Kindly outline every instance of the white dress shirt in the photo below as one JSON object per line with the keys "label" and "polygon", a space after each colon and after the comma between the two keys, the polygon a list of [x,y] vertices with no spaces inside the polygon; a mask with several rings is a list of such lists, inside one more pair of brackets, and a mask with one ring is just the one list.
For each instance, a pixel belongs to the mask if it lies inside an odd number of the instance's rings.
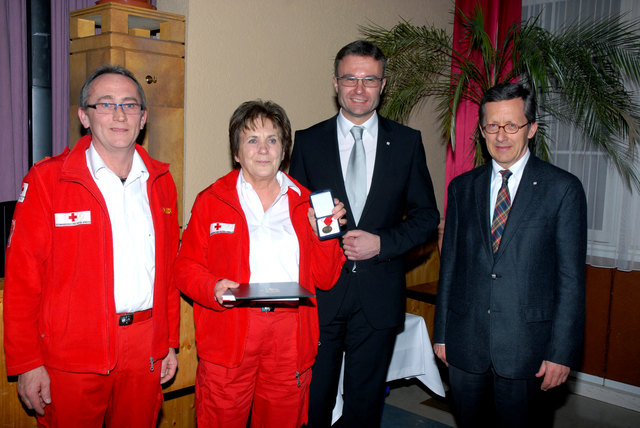
{"label": "white dress shirt", "polygon": [[146,186],[149,174],[147,169],[137,151],[134,155],[131,169],[125,183],[112,171],[108,168],[92,144],[86,152],[87,165],[94,180],[105,199],[111,224],[113,241],[114,290],[116,313],[134,312],[153,308],[153,288],[155,273],[155,236]]}
{"label": "white dress shirt", "polygon": [[350,131],[353,126],[360,126],[364,128],[362,136],[366,160],[367,182],[367,194],[371,186],[376,154],[378,135],[378,117],[376,112],[365,122],[361,125],[354,124],[344,117],[341,109],[337,119],[337,128],[339,149],[343,178],[346,180],[347,169],[351,152],[355,141],[353,136]]}
{"label": "white dress shirt", "polygon": [[270,207],[265,211],[257,194],[250,183],[245,180],[241,169],[238,179],[237,186],[238,196],[248,224],[250,243],[249,264],[251,273],[249,281],[253,283],[266,282],[299,282],[299,270],[300,252],[298,239],[291,220],[289,210],[288,189],[291,188],[301,195],[300,189],[281,171],[277,171],[276,178],[280,186],[280,192]]}
{"label": "white dress shirt", "polygon": [[[530,156],[528,147],[524,155],[508,169],[512,174],[508,180],[509,195],[512,203],[514,201],[523,173],[524,168]],[[499,165],[496,161],[492,159],[492,172],[491,183],[490,206],[490,212],[489,223],[492,223],[498,192],[502,185],[502,176],[499,172],[505,169]]]}

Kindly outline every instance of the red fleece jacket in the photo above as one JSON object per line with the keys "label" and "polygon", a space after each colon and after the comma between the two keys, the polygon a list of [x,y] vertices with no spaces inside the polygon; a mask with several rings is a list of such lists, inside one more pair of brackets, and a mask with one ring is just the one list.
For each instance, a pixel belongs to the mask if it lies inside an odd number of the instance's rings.
{"label": "red fleece jacket", "polygon": [[[249,322],[247,307],[226,309],[214,300],[214,290],[218,280],[227,279],[237,282],[249,282],[250,277],[249,254],[250,243],[247,222],[238,197],[236,187],[239,171],[234,170],[217,181],[199,194],[194,204],[188,226],[184,232],[181,246],[176,263],[176,284],[181,291],[194,300],[195,330],[198,356],[207,361],[228,367],[237,367],[242,360]],[[309,225],[307,214],[309,206],[309,191],[296,182],[301,191],[301,195],[291,188],[288,192],[290,217],[300,245],[299,283],[308,290],[331,288],[336,282],[345,259],[337,239],[320,241]],[[298,372],[302,373],[313,364],[318,346],[319,332],[316,301],[313,297],[310,305],[300,305],[297,329],[298,333]],[[224,223],[226,233],[210,233],[210,226],[214,223]]]}
{"label": "red fleece jacket", "polygon": [[[91,141],[91,136],[85,136],[69,151],[37,163],[23,180],[22,194],[17,204],[7,251],[7,264],[4,294],[5,351],[8,375],[17,375],[43,365],[66,371],[104,374],[113,369],[117,361],[115,335],[118,326],[115,315],[112,232],[106,203],[88,169],[85,152]],[[147,185],[156,243],[153,307],[153,343],[148,356],[156,360],[166,356],[169,347],[179,347],[179,292],[173,283],[173,265],[179,241],[175,185],[167,165],[152,159],[142,147],[135,146],[150,174]],[[56,214],[74,216],[83,224],[56,226]]]}

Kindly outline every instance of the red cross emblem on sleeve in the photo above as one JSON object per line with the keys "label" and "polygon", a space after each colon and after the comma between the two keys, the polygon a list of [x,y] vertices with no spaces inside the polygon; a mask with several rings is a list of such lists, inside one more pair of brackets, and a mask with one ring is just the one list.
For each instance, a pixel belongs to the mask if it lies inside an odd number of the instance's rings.
{"label": "red cross emblem on sleeve", "polygon": [[218,222],[212,222],[209,226],[209,231],[210,235],[221,233],[234,233],[235,228],[235,224],[230,223]]}

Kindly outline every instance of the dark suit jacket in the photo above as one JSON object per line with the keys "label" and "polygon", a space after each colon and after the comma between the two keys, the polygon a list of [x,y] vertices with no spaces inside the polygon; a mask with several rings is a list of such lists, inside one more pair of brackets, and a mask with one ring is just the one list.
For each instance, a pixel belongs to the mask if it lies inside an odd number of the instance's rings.
{"label": "dark suit jacket", "polygon": [[448,362],[458,368],[475,373],[483,373],[492,364],[498,375],[509,378],[533,378],[543,360],[570,366],[575,364],[580,354],[584,331],[586,232],[586,201],[581,183],[575,176],[531,155],[525,167],[504,231],[500,247],[495,256],[492,252],[490,233],[490,190],[491,164],[484,165],[455,178],[449,185],[447,209],[436,310],[434,343],[445,343]]}
{"label": "dark suit jacket", "polygon": [[[379,117],[378,139],[373,178],[358,229],[379,235],[381,242],[381,253],[372,259],[357,262],[358,291],[365,316],[374,328],[387,328],[402,325],[404,321],[405,303],[404,296],[405,288],[404,269],[402,255],[410,249],[426,241],[439,224],[439,217],[420,133],[395,122]],[[344,203],[348,213],[347,230],[355,229],[355,222],[351,214],[340,163],[337,134],[337,116],[296,133],[291,160],[290,174],[304,186],[312,190],[331,189],[334,196]],[[339,308],[346,289],[344,278],[353,263],[348,261],[336,286],[328,291],[317,290],[320,325],[325,325],[331,321]]]}

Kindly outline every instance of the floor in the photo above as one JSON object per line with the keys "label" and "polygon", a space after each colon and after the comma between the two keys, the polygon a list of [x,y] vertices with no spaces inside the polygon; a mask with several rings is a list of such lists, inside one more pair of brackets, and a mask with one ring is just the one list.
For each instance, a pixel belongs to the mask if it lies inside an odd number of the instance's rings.
{"label": "floor", "polygon": [[[578,395],[568,394],[565,400],[555,413],[553,428],[636,428],[640,427],[640,413],[627,409]],[[390,393],[384,402],[393,406],[447,425],[453,427],[457,427],[446,400],[442,398],[432,398],[425,387],[414,379],[406,381],[396,381],[392,383]]]}

